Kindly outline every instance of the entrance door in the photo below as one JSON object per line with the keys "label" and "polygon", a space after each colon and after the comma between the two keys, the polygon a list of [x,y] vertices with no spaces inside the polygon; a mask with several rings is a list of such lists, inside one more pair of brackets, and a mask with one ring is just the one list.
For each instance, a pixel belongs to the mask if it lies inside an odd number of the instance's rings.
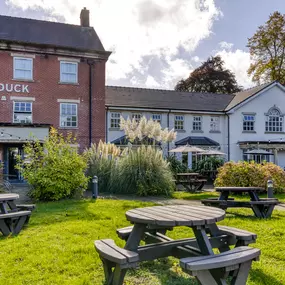
{"label": "entrance door", "polygon": [[23,178],[19,170],[17,168],[16,170],[17,161],[17,157],[19,154],[22,158],[23,156],[23,147],[21,146],[7,146],[5,150],[5,154],[4,173],[6,177],[7,175],[7,179],[12,182],[18,182],[23,181]]}

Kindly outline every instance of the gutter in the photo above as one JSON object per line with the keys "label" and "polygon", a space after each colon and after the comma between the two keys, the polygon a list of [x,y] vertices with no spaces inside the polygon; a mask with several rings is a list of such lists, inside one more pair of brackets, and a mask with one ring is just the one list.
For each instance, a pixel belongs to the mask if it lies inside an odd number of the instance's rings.
{"label": "gutter", "polygon": [[92,142],[92,101],[93,83],[93,68],[95,61],[93,60],[87,60],[87,64],[89,65],[89,146],[91,146]]}

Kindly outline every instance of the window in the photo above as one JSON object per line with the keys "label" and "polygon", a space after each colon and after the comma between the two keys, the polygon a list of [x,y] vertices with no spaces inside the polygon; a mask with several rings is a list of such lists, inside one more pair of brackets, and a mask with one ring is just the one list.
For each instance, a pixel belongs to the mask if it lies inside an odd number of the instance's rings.
{"label": "window", "polygon": [[176,115],[175,118],[174,126],[175,130],[184,130],[184,116]]}
{"label": "window", "polygon": [[202,117],[200,116],[194,116],[193,119],[193,131],[202,131]]}
{"label": "window", "polygon": [[31,58],[27,58],[15,57],[13,58],[14,66],[14,73],[13,75],[14,79],[31,80],[33,79],[33,59]]}
{"label": "window", "polygon": [[250,115],[250,114],[248,115],[243,115],[243,131],[254,131],[255,129],[255,115]]}
{"label": "window", "polygon": [[265,131],[268,132],[282,132],[283,128],[283,116],[280,111],[276,108],[273,108],[269,110],[270,111],[266,114]]}
{"label": "window", "polygon": [[133,113],[132,115],[132,119],[136,119],[135,120],[138,124],[141,118],[141,114],[139,113]]}
{"label": "window", "polygon": [[161,124],[161,114],[153,114],[152,117],[153,121],[155,121]]}
{"label": "window", "polygon": [[111,113],[111,120],[110,127],[113,128],[119,129],[120,127],[120,118],[121,114],[119,113]]}
{"label": "window", "polygon": [[30,102],[14,102],[13,122],[15,123],[19,123],[24,124],[32,123],[32,103]]}
{"label": "window", "polygon": [[60,106],[60,126],[63,127],[71,127],[69,128],[77,127],[78,123],[77,104],[63,103],[61,103]]}
{"label": "window", "polygon": [[214,132],[216,131],[216,132],[220,131],[220,118],[216,116],[215,117],[211,117],[210,120],[210,130]]}
{"label": "window", "polygon": [[76,62],[71,62],[61,61],[60,64],[60,82],[67,83],[78,83],[78,63]]}

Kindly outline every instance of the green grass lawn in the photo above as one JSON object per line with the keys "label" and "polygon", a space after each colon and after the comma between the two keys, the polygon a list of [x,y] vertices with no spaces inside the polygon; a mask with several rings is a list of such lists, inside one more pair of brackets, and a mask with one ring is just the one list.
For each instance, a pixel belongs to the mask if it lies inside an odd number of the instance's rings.
{"label": "green grass lawn", "polygon": [[[31,284],[35,285],[48,284],[57,285],[90,284],[103,284],[104,278],[101,263],[93,245],[94,240],[104,238],[113,238],[119,246],[123,246],[124,242],[116,237],[116,228],[129,225],[125,218],[125,212],[131,208],[147,206],[153,204],[140,202],[102,199],[95,202],[87,200],[58,202],[38,204],[36,209],[33,213],[29,225],[17,237],[0,238],[0,284],[10,285]],[[284,241],[285,233],[285,212],[275,211],[271,219],[261,220],[252,217],[252,210],[229,210],[226,219],[219,224],[227,225],[249,230],[258,234],[257,244],[252,245],[262,250],[261,260],[254,263],[247,284],[254,285],[266,284],[271,285],[280,285],[285,284],[285,245]],[[172,258],[168,258],[157,261],[143,263],[139,270],[134,270],[128,273],[125,280],[125,285],[189,285],[197,284],[195,280],[182,272],[179,266],[179,260]],[[175,238],[190,237],[192,233],[190,229],[182,227],[168,233]]]}

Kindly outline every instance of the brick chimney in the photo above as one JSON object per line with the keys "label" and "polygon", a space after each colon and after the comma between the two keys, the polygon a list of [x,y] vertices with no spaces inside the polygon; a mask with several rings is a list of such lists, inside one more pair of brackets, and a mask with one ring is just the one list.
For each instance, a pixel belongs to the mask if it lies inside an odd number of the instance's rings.
{"label": "brick chimney", "polygon": [[81,10],[80,16],[80,20],[81,26],[85,27],[89,27],[90,26],[89,15],[89,10],[85,9],[87,8],[85,6],[84,9]]}

